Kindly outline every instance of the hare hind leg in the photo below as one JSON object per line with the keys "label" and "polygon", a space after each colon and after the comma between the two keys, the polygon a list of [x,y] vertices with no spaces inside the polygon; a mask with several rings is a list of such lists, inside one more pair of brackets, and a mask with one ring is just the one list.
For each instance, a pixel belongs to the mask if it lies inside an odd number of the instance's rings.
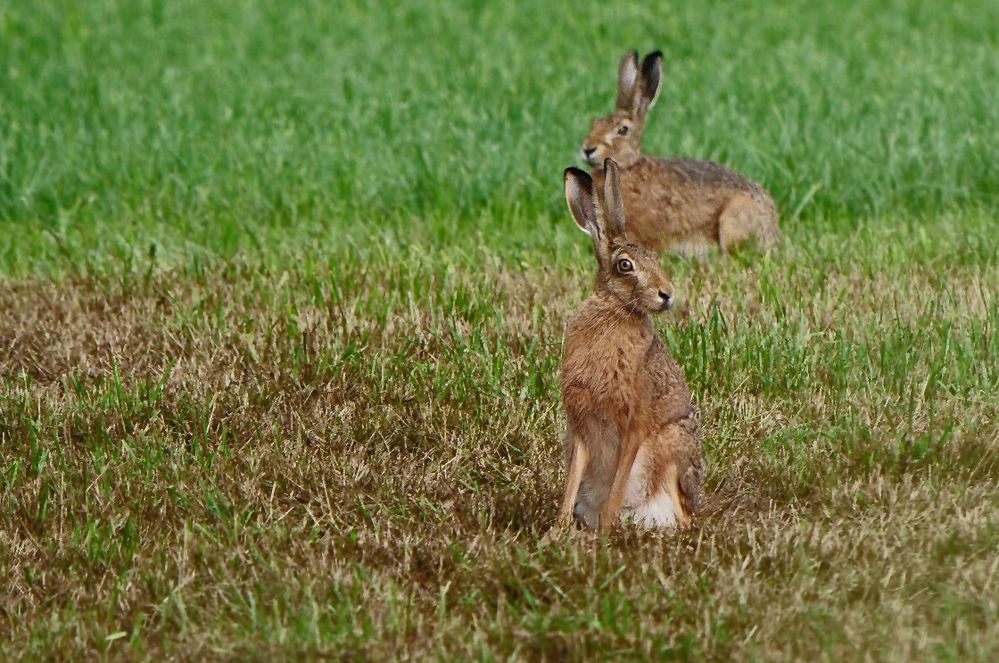
{"label": "hare hind leg", "polygon": [[630,519],[643,528],[652,529],[671,529],[682,528],[689,523],[689,516],[684,509],[680,498],[677,477],[677,468],[675,464],[669,464],[666,468],[660,484],[644,502],[633,509],[629,514]]}
{"label": "hare hind leg", "polygon": [[766,249],[774,245],[779,237],[774,209],[746,194],[737,194],[728,201],[719,216],[719,244],[722,251],[728,252],[750,240],[754,240],[762,248]]}
{"label": "hare hind leg", "polygon": [[647,447],[649,453],[644,460],[646,464],[643,481],[644,499],[632,507],[630,517],[644,528],[655,528],[682,529],[689,525],[696,510],[700,492],[700,477],[703,467],[703,453],[698,435],[698,423],[693,413],[689,413],[685,418],[666,427],[657,434]]}

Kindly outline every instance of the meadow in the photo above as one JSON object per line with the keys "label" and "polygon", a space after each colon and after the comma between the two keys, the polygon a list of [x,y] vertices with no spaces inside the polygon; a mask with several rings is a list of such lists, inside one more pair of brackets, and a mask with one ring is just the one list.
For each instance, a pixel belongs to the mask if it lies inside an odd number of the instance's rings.
{"label": "meadow", "polygon": [[[13,0],[0,8],[0,659],[345,659],[996,660],[999,656],[999,289],[999,3],[916,0],[757,3],[413,2],[396,6],[302,0],[295,3]],[[717,159],[766,185],[781,207],[784,242],[777,252],[662,260],[678,289],[678,306],[657,325],[687,376],[701,410],[709,466],[704,513],[687,532],[657,533],[622,527],[604,536],[552,531],[563,472],[559,366],[564,321],[591,290],[594,258],[564,206],[561,172],[573,163],[592,116],[612,110],[617,61],[631,48],[665,51],[665,85],[645,135],[646,151]]]}

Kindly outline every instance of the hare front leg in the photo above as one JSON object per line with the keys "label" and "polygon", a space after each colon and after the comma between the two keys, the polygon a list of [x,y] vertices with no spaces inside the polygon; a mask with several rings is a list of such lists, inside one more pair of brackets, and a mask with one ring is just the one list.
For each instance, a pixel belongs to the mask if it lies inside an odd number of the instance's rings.
{"label": "hare front leg", "polygon": [[559,514],[559,520],[565,524],[573,524],[573,511],[584,472],[589,460],[589,451],[586,445],[581,440],[579,436],[570,432],[570,452],[565,489]]}
{"label": "hare front leg", "polygon": [[617,460],[614,476],[606,502],[600,516],[599,524],[601,528],[609,528],[617,521],[622,508],[627,486],[639,447],[639,438],[629,430],[622,438]]}

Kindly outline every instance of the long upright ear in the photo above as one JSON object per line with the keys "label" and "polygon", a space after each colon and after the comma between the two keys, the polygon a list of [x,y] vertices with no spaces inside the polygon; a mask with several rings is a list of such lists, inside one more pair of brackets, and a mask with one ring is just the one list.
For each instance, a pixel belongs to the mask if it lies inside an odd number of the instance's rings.
{"label": "long upright ear", "polygon": [[603,266],[608,250],[609,243],[597,207],[599,203],[594,191],[593,180],[589,174],[575,167],[569,167],[564,172],[565,195],[570,211],[577,226],[591,238],[598,261]]}
{"label": "long upright ear", "polygon": [[656,51],[647,55],[642,62],[640,82],[636,102],[636,109],[638,113],[644,115],[653,107],[659,97],[663,80],[663,55],[661,51]]}
{"label": "long upright ear", "polygon": [[596,214],[596,201],[594,195],[592,178],[589,174],[575,167],[565,168],[564,174],[565,194],[567,203],[573,218],[580,230],[591,236],[599,236],[599,227]]}
{"label": "long upright ear", "polygon": [[635,95],[639,81],[638,55],[638,51],[632,51],[624,56],[619,65],[618,92],[616,106],[617,110],[631,111],[634,105]]}
{"label": "long upright ear", "polygon": [[610,239],[623,235],[625,231],[625,215],[621,187],[620,166],[612,159],[606,159],[604,163],[604,171],[605,175],[603,199],[603,206],[604,224]]}

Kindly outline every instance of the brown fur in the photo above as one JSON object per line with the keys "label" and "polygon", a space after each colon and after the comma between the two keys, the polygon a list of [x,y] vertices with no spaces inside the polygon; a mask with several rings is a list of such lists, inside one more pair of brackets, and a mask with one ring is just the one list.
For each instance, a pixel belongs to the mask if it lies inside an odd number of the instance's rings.
{"label": "brown fur", "polygon": [[633,240],[655,250],[667,249],[682,254],[697,254],[714,244],[726,251],[749,240],[755,240],[763,248],[773,247],[780,239],[779,216],[772,197],[760,185],[714,162],[684,158],[657,158],[642,155],[641,144],[647,114],[658,98],[662,80],[662,55],[657,52],[646,56],[639,71],[637,53],[631,52],[622,60],[619,71],[617,110],[612,115],[595,119],[582,147],[583,160],[594,167],[592,174],[598,188],[603,184],[604,175],[601,166],[606,158],[614,159],[623,169],[621,174],[625,209],[628,217],[629,233]]}
{"label": "brown fur", "polygon": [[[568,423],[566,441],[568,463],[567,480],[560,513],[562,521],[580,520],[589,527],[608,526],[629,513],[649,526],[685,525],[697,509],[704,463],[697,412],[682,371],[657,334],[650,314],[664,310],[671,302],[673,287],[662,270],[658,254],[630,240],[626,232],[618,166],[608,159],[603,201],[595,194],[591,177],[575,168],[566,170],[566,196],[575,221],[591,236],[598,262],[595,292],[569,322],[565,343],[561,382]],[[648,515],[662,512],[675,514],[673,521]],[[632,269],[625,270],[622,260],[630,261]]]}

